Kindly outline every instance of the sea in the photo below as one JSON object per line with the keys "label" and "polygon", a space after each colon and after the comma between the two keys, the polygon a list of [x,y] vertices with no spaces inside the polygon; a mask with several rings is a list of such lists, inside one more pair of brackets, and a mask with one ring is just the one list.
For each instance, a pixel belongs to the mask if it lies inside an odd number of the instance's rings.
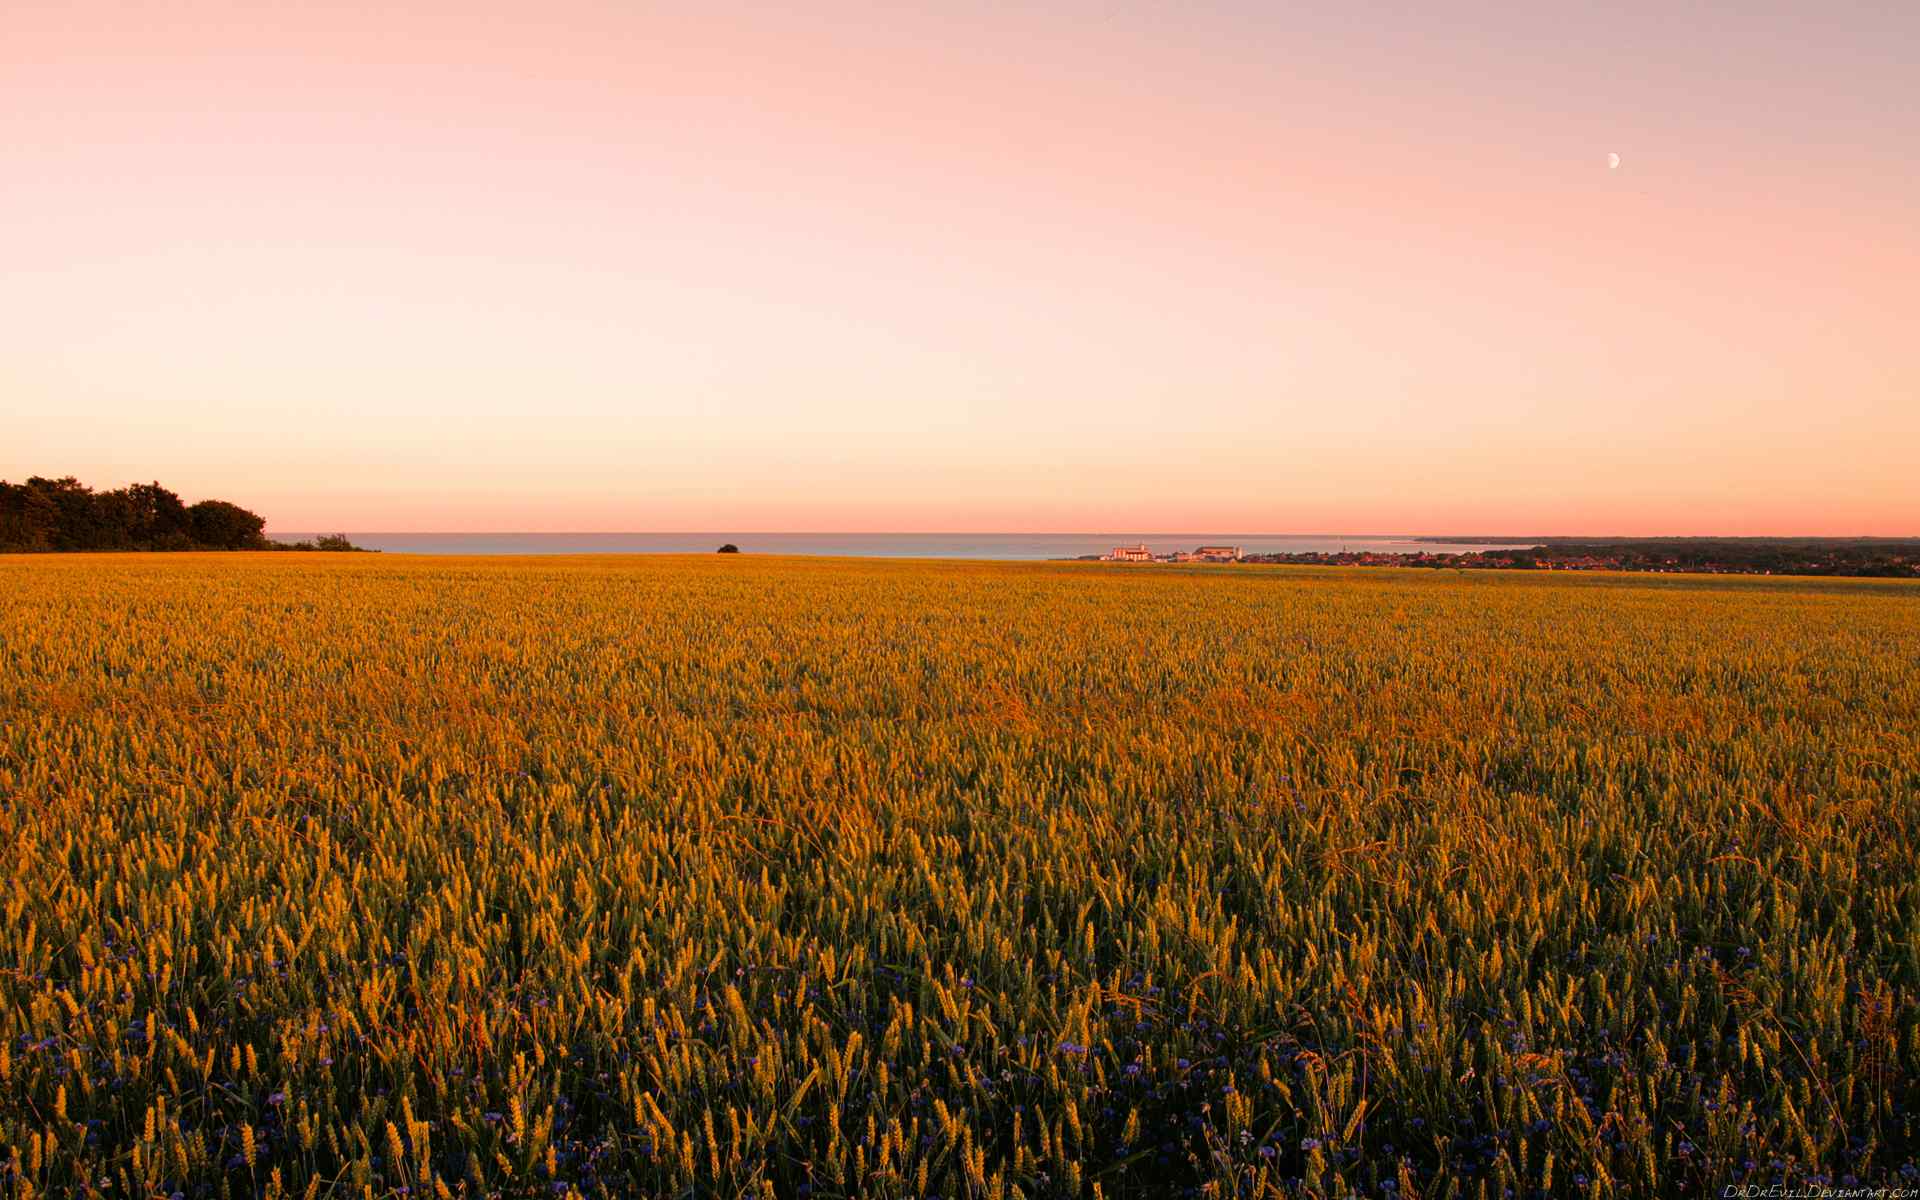
{"label": "sea", "polygon": [[[1145,544],[1156,554],[1208,545],[1237,545],[1246,554],[1366,551],[1381,553],[1457,553],[1499,548],[1485,544],[1433,543],[1408,537],[1194,533],[899,533],[753,532],[749,531],[533,533],[497,532],[346,532],[356,546],[392,553],[450,555],[666,554],[714,552],[721,544],[734,543],[743,554],[991,560],[1053,560],[1105,554],[1118,545]],[[268,537],[285,541],[311,539],[314,533],[269,531]]]}

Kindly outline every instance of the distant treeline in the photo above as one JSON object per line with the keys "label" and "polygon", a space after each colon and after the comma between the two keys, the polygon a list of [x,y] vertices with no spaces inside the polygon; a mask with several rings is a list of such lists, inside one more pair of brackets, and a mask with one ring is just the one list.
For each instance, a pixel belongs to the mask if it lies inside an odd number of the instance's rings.
{"label": "distant treeline", "polygon": [[54,479],[35,476],[20,484],[0,480],[0,552],[169,551],[218,550],[357,550],[343,535],[333,535],[310,542],[284,543],[265,538],[263,517],[230,502],[213,498],[188,505],[174,492],[156,482],[97,492],[71,476]]}
{"label": "distant treeline", "polygon": [[1552,538],[1525,551],[1488,551],[1483,556],[1490,559],[1514,558],[1513,565],[1549,567],[1599,562],[1621,570],[1894,577],[1920,576],[1920,540],[1870,538],[1661,538],[1582,541]]}
{"label": "distant treeline", "polygon": [[[1379,551],[1291,552],[1246,555],[1245,562],[1296,565],[1401,567],[1456,569],[1513,569],[1920,578],[1920,539],[1870,538],[1656,538],[1634,539],[1513,538],[1508,541],[1535,543],[1521,548],[1496,547],[1474,552],[1430,551],[1388,552]],[[1414,541],[1466,544],[1493,539],[1435,537]]]}

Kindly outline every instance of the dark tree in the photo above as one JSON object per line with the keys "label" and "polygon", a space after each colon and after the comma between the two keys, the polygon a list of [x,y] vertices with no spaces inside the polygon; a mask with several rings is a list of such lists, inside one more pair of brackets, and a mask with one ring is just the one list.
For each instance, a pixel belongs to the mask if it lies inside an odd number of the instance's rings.
{"label": "dark tree", "polygon": [[15,484],[0,482],[0,551],[23,552],[42,552],[54,550],[60,518],[60,509],[52,496],[44,489],[29,484]]}
{"label": "dark tree", "polygon": [[25,486],[37,490],[56,510],[55,525],[50,531],[51,549],[64,551],[115,548],[114,543],[120,540],[104,516],[92,490],[71,476],[55,479],[31,477]]}
{"label": "dark tree", "polygon": [[206,548],[234,550],[261,548],[264,544],[264,518],[229,502],[218,500],[204,500],[188,508],[193,541]]}
{"label": "dark tree", "polygon": [[125,538],[132,548],[151,550],[181,550],[194,548],[194,540],[186,506],[176,494],[156,481],[148,484],[135,484],[119,491],[100,494],[102,500],[114,499],[124,510]]}
{"label": "dark tree", "polygon": [[717,553],[726,554],[736,554],[740,553],[738,546],[732,543],[725,543],[718,548]]}

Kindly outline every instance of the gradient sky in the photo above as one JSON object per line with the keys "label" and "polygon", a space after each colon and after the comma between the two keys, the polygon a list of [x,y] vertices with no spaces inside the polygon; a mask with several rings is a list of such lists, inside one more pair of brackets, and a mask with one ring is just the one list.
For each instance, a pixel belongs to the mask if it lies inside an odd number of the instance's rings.
{"label": "gradient sky", "polygon": [[8,0],[0,9],[0,478],[72,473],[100,486],[158,477],[187,496],[237,499],[281,529],[1195,530],[1202,531],[1920,534],[1920,4],[1887,3],[1009,4],[262,3]]}

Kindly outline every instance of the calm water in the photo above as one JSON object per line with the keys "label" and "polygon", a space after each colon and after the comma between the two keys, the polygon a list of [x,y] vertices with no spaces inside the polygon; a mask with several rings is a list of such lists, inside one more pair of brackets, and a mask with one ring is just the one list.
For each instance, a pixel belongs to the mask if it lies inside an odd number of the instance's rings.
{"label": "calm water", "polygon": [[[1406,538],[1233,534],[972,534],[715,532],[693,533],[498,533],[347,532],[356,545],[396,553],[463,555],[614,554],[712,552],[725,541],[738,545],[743,553],[837,556],[1020,560],[1056,559],[1108,553],[1115,545],[1145,543],[1156,553],[1193,549],[1204,544],[1239,545],[1245,553],[1372,551],[1392,553],[1473,551],[1491,547],[1413,542]],[[273,531],[270,536],[284,540],[311,538],[314,534]]]}

